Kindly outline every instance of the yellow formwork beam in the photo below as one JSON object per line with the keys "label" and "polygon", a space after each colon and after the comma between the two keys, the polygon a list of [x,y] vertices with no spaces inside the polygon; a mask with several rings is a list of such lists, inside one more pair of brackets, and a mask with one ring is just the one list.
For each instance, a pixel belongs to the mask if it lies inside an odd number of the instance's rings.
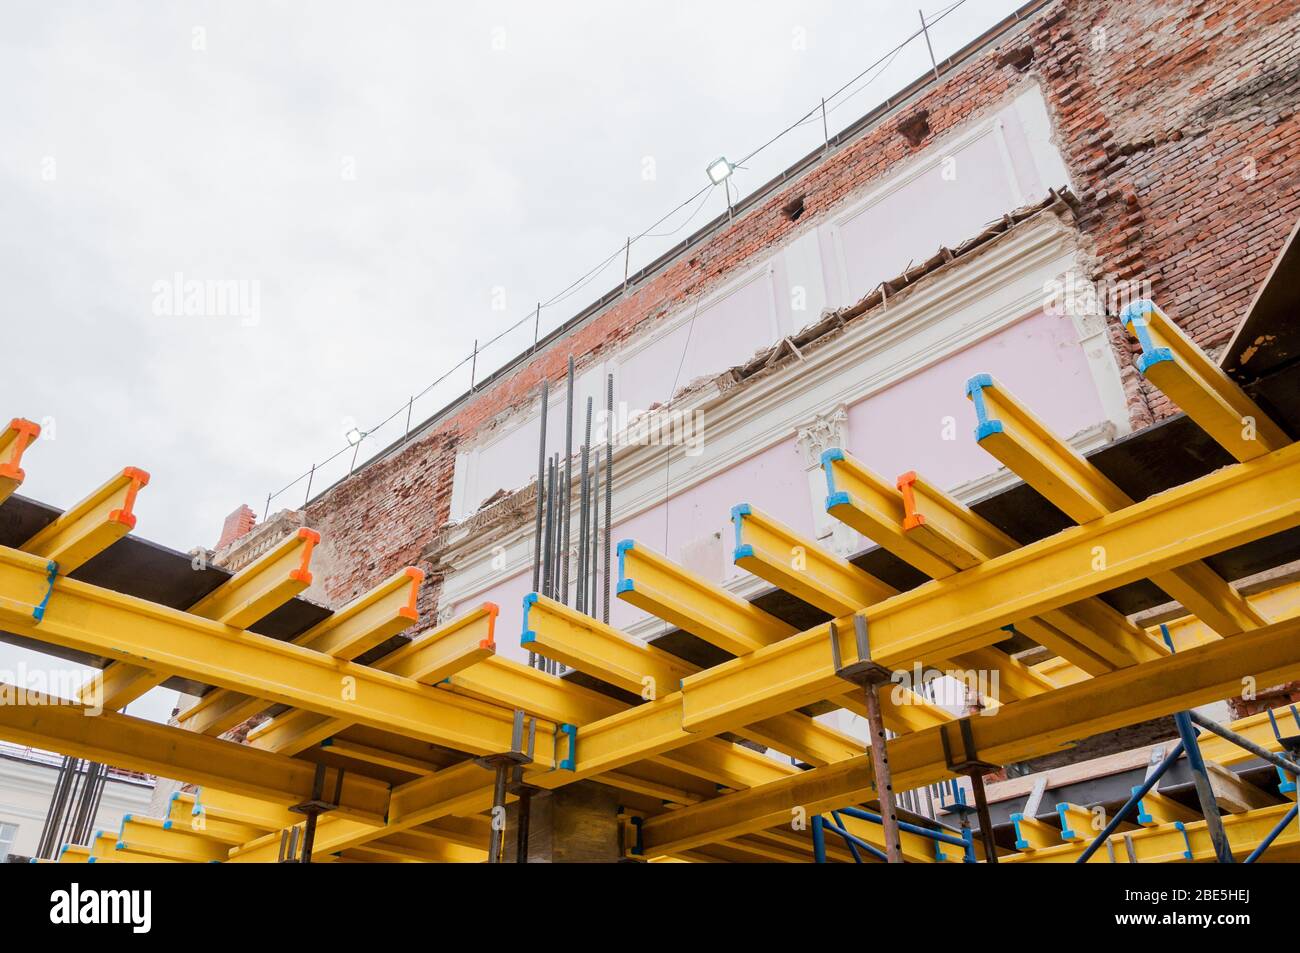
{"label": "yellow formwork beam", "polygon": [[[871,539],[902,560],[932,578],[946,578],[957,570],[946,558],[926,547],[929,537],[908,533],[908,517],[902,493],[842,450],[835,447],[822,454],[822,462],[828,485],[827,512]],[[1034,638],[1059,654],[1064,653],[1089,674],[1101,674],[1118,666],[1090,649],[1076,643],[1067,635],[1049,624],[1027,619],[1026,626],[1032,628]]]}
{"label": "yellow formwork beam", "polygon": [[[174,777],[195,784],[210,785],[286,807],[309,800],[313,791],[314,764],[195,734],[178,728],[112,712],[97,712],[87,706],[5,684],[0,685],[0,737],[20,745],[56,750],[63,754],[165,777]],[[345,776],[340,810],[344,814],[372,825],[382,824],[388,801],[388,785],[350,773]],[[22,703],[7,703],[13,699],[23,699]]]}
{"label": "yellow formwork beam", "polygon": [[139,490],[149,483],[149,473],[134,467],[127,467],[84,499],[65,512],[21,545],[23,551],[56,563],[58,572],[66,575],[125,536],[135,526],[136,520],[133,509]]}
{"label": "yellow formwork beam", "polygon": [[241,844],[262,834],[262,829],[251,825],[228,820],[210,815],[198,805],[195,795],[176,792],[170,797],[166,819],[177,830],[190,832],[217,842],[229,845]]}
{"label": "yellow formwork beam", "polygon": [[1028,852],[1059,846],[1062,842],[1062,832],[1060,827],[1033,817],[1027,817],[1020,813],[1012,813],[1010,817],[1015,837],[1015,847],[1017,851]]}
{"label": "yellow formwork beam", "polygon": [[[418,621],[416,601],[424,573],[416,568],[408,566],[291,641],[344,660],[352,660]],[[266,701],[224,689],[211,690],[195,705],[178,716],[179,722],[192,730],[214,735],[223,733],[263,710],[267,705]]]}
{"label": "yellow formwork beam", "polygon": [[676,690],[682,678],[696,671],[696,667],[670,654],[627,636],[610,626],[540,594],[530,593],[524,597],[524,615],[521,645],[578,670],[595,676],[618,688],[646,699],[652,699]]}
{"label": "yellow formwork beam", "polygon": [[[472,666],[495,653],[494,629],[499,607],[492,603],[484,604],[422,635],[379,661],[374,669],[430,686],[458,671]],[[296,754],[347,728],[354,720],[323,715],[311,710],[297,709],[283,713],[250,733],[247,739],[251,745],[266,750],[289,754]],[[465,705],[482,707],[482,703],[466,701]]]}
{"label": "yellow formwork beam", "polygon": [[22,483],[25,477],[25,473],[21,466],[22,458],[27,447],[38,438],[40,433],[40,426],[34,422],[20,418],[14,418],[0,434],[0,503],[7,499]]}
{"label": "yellow formwork beam", "polygon": [[126,863],[181,863],[185,861],[136,851],[128,848],[119,848],[118,834],[110,831],[98,831],[94,836],[89,847],[87,862],[92,864],[99,863],[113,864]]}
{"label": "yellow formwork beam", "polygon": [[[9,631],[28,638],[133,663],[143,661],[161,671],[252,694],[277,702],[372,726],[477,755],[500,753],[510,749],[514,715],[510,710],[469,700],[392,674],[272,639],[71,579],[56,578],[51,585],[43,560],[0,546],[0,621]],[[551,726],[538,726],[537,760],[550,762]],[[32,615],[35,607],[48,599],[48,606],[39,623]]]}
{"label": "yellow formwork beam", "polygon": [[[925,655],[938,656],[987,644],[990,630],[1005,622],[1016,623],[1159,571],[1300,524],[1300,501],[1293,488],[1300,475],[1300,450],[1290,447],[1255,461],[1230,467],[1100,519],[1015,550],[945,579],[935,580],[865,610],[874,662],[895,669]],[[833,669],[827,624],[683,679],[683,691],[585,728],[586,746],[579,740],[576,764],[579,773],[613,768],[644,755],[659,754],[687,743],[691,734],[724,731],[840,694],[843,686]],[[838,630],[840,658],[848,665],[858,661],[851,620],[841,620]],[[999,707],[998,711],[1061,694],[1059,690]],[[591,762],[593,734],[600,756]],[[1167,655],[1142,665],[1167,661]]]}
{"label": "yellow formwork beam", "polygon": [[[1190,822],[1176,821],[1127,833],[1118,833],[1109,837],[1107,848],[1094,852],[1088,863],[1143,863],[1214,862],[1216,855],[1205,821],[1199,820]],[[1240,814],[1224,814],[1221,821],[1232,853],[1239,860],[1252,852],[1283,818],[1292,805],[1288,804],[1266,807]],[[1075,863],[1093,839],[1085,837],[1080,841],[1045,850],[999,858],[1004,863]],[[1260,858],[1261,862],[1293,862],[1300,854],[1300,821],[1288,825]]]}
{"label": "yellow formwork beam", "polygon": [[1203,819],[1200,812],[1189,808],[1171,798],[1153,790],[1143,796],[1137,805],[1134,817],[1137,824],[1143,827],[1153,827],[1180,821],[1187,823]]}
{"label": "yellow formwork beam", "polygon": [[[897,594],[898,590],[868,574],[844,558],[826,552],[815,541],[809,540],[746,503],[732,509],[736,540],[735,563],[785,590],[790,576],[799,576],[799,598],[838,618]],[[946,671],[971,670],[997,671],[1007,698],[1027,697],[1050,689],[1055,685],[992,646],[950,659],[934,658],[924,660],[924,665]],[[947,720],[947,714],[906,688],[902,704],[931,709],[935,722]],[[854,694],[836,700],[865,718],[865,704]],[[890,723],[891,709],[892,692],[884,702],[886,726],[898,732],[898,725]]]}
{"label": "yellow formwork beam", "polygon": [[[891,486],[844,451],[833,448],[822,455],[828,486],[827,511],[878,541],[884,548],[933,578],[942,579],[1018,548],[1017,542],[912,472]],[[1027,635],[1090,674],[1100,674],[1161,654],[1164,649],[1116,611],[1095,599],[1054,610],[1042,617],[1019,620],[1019,627]],[[985,644],[1001,639],[1000,632],[979,641]]]}
{"label": "yellow formwork beam", "polygon": [[235,824],[240,824],[263,832],[291,827],[302,820],[302,815],[291,811],[285,804],[205,785],[198,790],[195,799],[195,807],[209,818]]}
{"label": "yellow formwork beam", "polygon": [[1282,448],[1292,443],[1283,430],[1250,398],[1171,320],[1150,300],[1140,300],[1126,306],[1120,320],[1141,343],[1142,351],[1136,362],[1139,371],[1167,396],[1235,459],[1243,462]]}
{"label": "yellow formwork beam", "polygon": [[[193,614],[244,629],[253,624],[307,588],[312,579],[309,569],[312,550],[319,542],[319,534],[307,528],[300,528],[261,557],[228,579],[188,609]],[[119,710],[166,680],[167,675],[137,666],[114,661],[100,676],[91,677],[82,692],[95,691],[100,705],[110,710]]]}
{"label": "yellow formwork beam", "polygon": [[[628,596],[636,595],[636,605],[725,650],[727,646],[715,640],[721,630],[721,642],[730,642],[743,649],[741,656],[797,633],[794,628],[713,583],[708,582],[631,539],[619,543],[620,565],[619,598],[629,601]],[[949,714],[902,686],[881,695],[882,715],[888,729],[900,733],[951,719]],[[858,693],[850,692],[832,699],[834,703],[866,718],[865,699]],[[811,589],[819,589],[821,576],[814,568],[821,563],[809,563],[807,586]],[[815,595],[814,605],[827,611],[835,596],[828,592]],[[832,614],[841,615],[853,609],[843,609]]]}
{"label": "yellow formwork beam", "polygon": [[118,834],[118,848],[184,862],[201,863],[221,862],[227,858],[228,846],[194,833],[188,829],[172,826],[172,821],[126,814]]}
{"label": "yellow formwork beam", "polygon": [[[472,762],[464,762],[392,789],[387,824],[379,828],[369,827],[333,813],[322,816],[318,822],[313,851],[324,854],[347,850],[410,828],[453,815],[473,815],[488,809],[492,802],[491,772]],[[231,851],[231,863],[255,863],[274,862],[279,855],[280,831],[275,831]]]}
{"label": "yellow formwork beam", "polygon": [[54,863],[86,863],[90,857],[90,847],[82,845],[63,844],[57,857]]}
{"label": "yellow formwork beam", "polygon": [[797,633],[797,629],[739,597],[673,563],[661,555],[630,539],[618,543],[619,575],[617,594],[619,599],[656,616],[734,655],[742,655]]}
{"label": "yellow formwork beam", "polygon": [[[999,765],[1051,753],[1075,740],[1228,697],[1240,690],[1240,679],[1248,674],[1270,685],[1300,677],[1300,622],[1299,618],[1270,624],[1229,640],[1220,640],[998,708],[996,716],[968,718],[975,756]],[[648,819],[642,827],[646,855],[675,852],[787,822],[791,808],[800,807],[809,812],[825,811],[874,796],[870,757],[864,755],[795,776]],[[949,730],[952,750],[964,750],[958,734],[950,728],[917,732],[890,740],[890,763],[896,789],[909,789],[950,777],[940,731]]]}
{"label": "yellow formwork beam", "polygon": [[[967,395],[976,408],[978,423],[975,435],[980,446],[1024,480],[1076,523],[1084,524],[1132,504],[1132,499],[1043,423],[989,375],[977,375],[967,383]],[[1265,619],[1249,606],[1248,602],[1206,564],[1198,561],[1152,576],[1152,582],[1222,636],[1230,636],[1265,623]]]}
{"label": "yellow formwork beam", "polygon": [[[604,694],[500,656],[492,656],[467,669],[453,675],[439,686],[470,697],[501,704],[513,704],[530,715],[559,724],[586,725],[626,710],[628,706]],[[742,788],[783,777],[797,769],[745,748],[716,738],[695,738],[689,747],[670,752],[658,760],[670,767],[725,787]],[[643,793],[646,780],[671,786],[672,781],[638,765],[635,770],[629,769],[605,776],[603,780],[613,786]]]}
{"label": "yellow formwork beam", "polygon": [[304,590],[311,584],[310,560],[315,546],[320,543],[320,534],[308,528],[301,528],[190,607],[191,613],[242,629],[251,626]]}
{"label": "yellow formwork beam", "polygon": [[[628,638],[614,628],[534,592],[525,597],[523,645],[534,646],[545,655],[652,700],[666,690],[673,691],[684,676],[699,671],[698,667],[645,643]],[[742,735],[814,764],[823,764],[856,754],[862,746],[858,741],[798,713],[783,713],[737,728]]]}
{"label": "yellow formwork beam", "polygon": [[[855,567],[845,559],[827,552],[818,543],[806,539],[745,502],[732,508],[731,514],[735,535],[734,560],[736,564],[810,604],[840,616],[893,595],[896,590]],[[826,606],[844,607],[836,611]]]}
{"label": "yellow formwork beam", "polygon": [[[477,848],[456,844],[434,834],[419,830],[408,830],[391,833],[383,838],[366,842],[365,849],[396,860],[412,860],[435,863],[484,863],[487,858],[487,846]],[[482,844],[487,844],[486,837]]]}
{"label": "yellow formwork beam", "polygon": [[[914,472],[899,477],[898,486],[904,502],[906,532],[916,534],[932,551],[950,554],[955,571],[972,568],[991,558],[1010,552],[1019,547],[1018,542]],[[1043,627],[1051,627],[1115,665],[1122,666],[1163,656],[1169,649],[1116,610],[1098,599],[1090,599],[1057,611],[1045,613],[1043,618],[1024,621],[1023,628],[1029,634],[1042,634]]]}

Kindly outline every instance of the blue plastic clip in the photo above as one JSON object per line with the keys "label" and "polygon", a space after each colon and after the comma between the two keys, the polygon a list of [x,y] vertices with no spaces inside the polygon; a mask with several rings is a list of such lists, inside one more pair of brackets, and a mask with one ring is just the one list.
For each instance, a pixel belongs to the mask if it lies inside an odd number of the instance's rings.
{"label": "blue plastic clip", "polygon": [[568,736],[568,756],[559,763],[559,769],[574,771],[576,764],[576,751],[577,735],[578,729],[576,725],[564,723],[559,726],[562,733]]}
{"label": "blue plastic clip", "polygon": [[47,591],[39,604],[33,610],[33,618],[38,623],[42,620],[51,597],[55,580],[57,576],[58,568],[56,562],[51,560],[47,564]]}
{"label": "blue plastic clip", "polygon": [[1175,821],[1175,827],[1183,834],[1186,847],[1184,854],[1184,858],[1188,860],[1193,860],[1193,853],[1191,849],[1190,840],[1187,834],[1184,823],[1180,821]]}

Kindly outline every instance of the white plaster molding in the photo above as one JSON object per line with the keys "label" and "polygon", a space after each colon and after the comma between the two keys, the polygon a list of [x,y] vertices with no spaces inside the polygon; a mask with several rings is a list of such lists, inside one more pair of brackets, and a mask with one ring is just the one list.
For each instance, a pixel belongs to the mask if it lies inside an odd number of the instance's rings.
{"label": "white plaster molding", "polygon": [[[1075,267],[1077,232],[1056,217],[1043,214],[924,281],[881,312],[848,326],[843,333],[806,350],[805,360],[777,370],[725,394],[713,383],[681,398],[673,410],[703,410],[707,429],[706,451],[701,457],[688,458],[681,447],[669,448],[670,474],[665,484],[665,447],[620,446],[615,454],[616,482],[615,522],[623,521],[663,503],[666,489],[670,498],[763,450],[795,436],[798,427],[829,407],[851,405],[1005,328],[1042,307],[1045,283]],[[444,581],[443,600],[454,605],[531,566],[532,523],[526,520],[511,529],[463,538]],[[505,549],[504,565],[492,567],[492,548],[498,544]],[[1102,441],[1105,430],[1095,430],[1095,436]]]}

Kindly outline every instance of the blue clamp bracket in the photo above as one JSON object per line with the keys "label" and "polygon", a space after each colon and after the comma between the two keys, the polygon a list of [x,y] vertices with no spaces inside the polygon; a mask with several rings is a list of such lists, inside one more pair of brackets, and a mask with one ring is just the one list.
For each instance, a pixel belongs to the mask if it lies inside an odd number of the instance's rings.
{"label": "blue clamp bracket", "polygon": [[743,558],[753,557],[754,553],[752,545],[742,544],[742,527],[744,517],[752,514],[752,506],[747,503],[741,503],[731,508],[731,517],[734,527],[735,546],[732,561],[737,562]]}
{"label": "blue clamp bracket", "polygon": [[617,543],[618,567],[618,573],[619,577],[616,589],[616,594],[630,591],[634,591],[634,582],[627,577],[625,566],[625,553],[634,549],[635,544],[634,540],[626,539]]}
{"label": "blue clamp bracket", "polygon": [[980,374],[972,377],[968,380],[965,389],[966,396],[972,401],[977,417],[977,426],[974,432],[975,442],[979,442],[991,435],[1003,432],[1003,425],[1001,421],[993,419],[989,419],[983,389],[995,387],[991,374]]}
{"label": "blue clamp bracket", "polygon": [[1181,821],[1176,821],[1175,826],[1183,835],[1186,847],[1184,854],[1184,858],[1188,860],[1193,860],[1193,853],[1191,847],[1190,840],[1187,834],[1185,824]]}
{"label": "blue clamp bracket", "polygon": [[46,610],[53,591],[54,583],[58,573],[57,563],[52,560],[47,563],[47,589],[45,594],[40,603],[34,607],[32,615],[34,619],[37,623],[41,622]]}
{"label": "blue clamp bracket", "polygon": [[1056,808],[1060,821],[1062,840],[1067,842],[1075,840],[1082,840],[1081,836],[1068,827],[1067,812],[1069,807],[1068,803],[1058,803]]}
{"label": "blue clamp bracket", "polygon": [[530,592],[523,597],[523,608],[522,631],[520,642],[521,646],[534,642],[536,638],[536,633],[529,629],[529,615],[531,607],[536,603],[539,597],[538,593],[534,592]]}
{"label": "blue clamp bracket", "polygon": [[[1144,826],[1154,822],[1154,818],[1146,809],[1144,805],[1144,801],[1140,799],[1137,804],[1137,814],[1136,819],[1139,824]],[[1142,786],[1133,786],[1131,789],[1131,794],[1138,794]]]}
{"label": "blue clamp bracket", "polygon": [[1009,818],[1013,825],[1014,833],[1016,838],[1015,843],[1017,850],[1028,850],[1031,846],[1028,841],[1023,837],[1020,824],[1024,819],[1023,813],[1012,813]]}
{"label": "blue clamp bracket", "polygon": [[837,490],[834,476],[833,463],[845,459],[844,451],[840,448],[831,448],[824,451],[821,455],[821,465],[827,481],[827,496],[825,508],[828,513],[835,506],[848,504],[850,500],[848,493]]}
{"label": "blue clamp bracket", "polygon": [[1120,319],[1122,326],[1131,327],[1143,351],[1135,363],[1140,373],[1145,374],[1148,368],[1157,363],[1174,361],[1169,348],[1157,347],[1151,336],[1145,315],[1157,313],[1156,305],[1148,299],[1141,299],[1128,304],[1121,313]]}
{"label": "blue clamp bracket", "polygon": [[565,770],[574,771],[576,767],[576,753],[577,735],[578,729],[576,725],[564,723],[559,726],[560,732],[568,736],[568,756],[559,762],[558,768]]}

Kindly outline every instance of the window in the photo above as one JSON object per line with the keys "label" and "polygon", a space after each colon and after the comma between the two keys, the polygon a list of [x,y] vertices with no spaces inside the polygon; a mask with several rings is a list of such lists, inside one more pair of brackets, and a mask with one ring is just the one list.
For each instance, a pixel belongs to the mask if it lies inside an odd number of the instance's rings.
{"label": "window", "polygon": [[18,828],[15,824],[0,823],[0,863],[3,863],[7,858],[17,837]]}

